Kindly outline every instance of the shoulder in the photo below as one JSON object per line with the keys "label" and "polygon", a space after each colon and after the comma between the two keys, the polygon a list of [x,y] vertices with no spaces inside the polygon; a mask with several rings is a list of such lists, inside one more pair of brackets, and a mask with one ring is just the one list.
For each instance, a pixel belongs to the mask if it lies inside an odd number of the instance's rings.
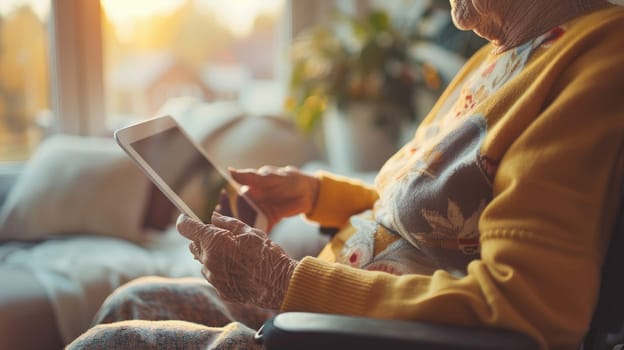
{"label": "shoulder", "polygon": [[624,7],[611,6],[576,19],[566,24],[561,27],[564,32],[558,40],[540,54],[535,63],[537,70],[546,70],[553,81],[550,91],[554,96],[564,91],[576,91],[578,97],[589,93],[595,102],[608,100],[618,95],[624,85],[624,29]]}
{"label": "shoulder", "polygon": [[604,9],[596,11],[573,20],[567,23],[563,27],[567,31],[566,40],[562,40],[569,45],[578,44],[582,44],[586,47],[590,47],[609,42],[618,43],[620,51],[624,49],[624,35],[622,35],[624,28],[624,7],[616,6],[610,6]]}

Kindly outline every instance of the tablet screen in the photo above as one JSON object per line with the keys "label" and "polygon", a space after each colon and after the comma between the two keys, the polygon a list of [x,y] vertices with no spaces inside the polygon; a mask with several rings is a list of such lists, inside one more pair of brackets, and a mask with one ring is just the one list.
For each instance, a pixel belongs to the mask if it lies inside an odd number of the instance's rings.
{"label": "tablet screen", "polygon": [[190,208],[203,222],[210,222],[211,215],[218,202],[221,191],[228,182],[215,167],[188,139],[178,128],[172,128],[132,143],[131,146],[143,159],[162,179]]}

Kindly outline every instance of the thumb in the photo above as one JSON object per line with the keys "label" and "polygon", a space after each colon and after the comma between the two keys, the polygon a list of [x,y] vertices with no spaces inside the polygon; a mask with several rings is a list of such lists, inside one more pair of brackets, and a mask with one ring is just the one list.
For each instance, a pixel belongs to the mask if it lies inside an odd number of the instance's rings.
{"label": "thumb", "polygon": [[239,169],[229,168],[228,170],[232,178],[238,183],[242,185],[246,185],[248,186],[253,185],[257,176],[255,169]]}
{"label": "thumb", "polygon": [[183,236],[193,241],[198,240],[202,235],[204,224],[184,214],[178,216],[176,223],[176,227],[179,233]]}

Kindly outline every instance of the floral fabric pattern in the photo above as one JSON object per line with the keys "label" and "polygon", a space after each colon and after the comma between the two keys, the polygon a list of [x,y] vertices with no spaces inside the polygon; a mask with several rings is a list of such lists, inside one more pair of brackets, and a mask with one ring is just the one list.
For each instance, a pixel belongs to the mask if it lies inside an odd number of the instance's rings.
{"label": "floral fabric pattern", "polygon": [[478,221],[481,213],[492,197],[491,182],[487,172],[483,170],[480,150],[487,133],[485,117],[474,115],[467,118],[439,142],[422,151],[415,152],[413,159],[405,159],[411,166],[390,186],[382,193],[376,208],[375,217],[378,222],[396,232],[426,255],[437,265],[450,270],[463,270],[468,262],[479,256],[479,242]]}
{"label": "floral fabric pattern", "polygon": [[437,266],[432,265],[426,255],[422,254],[419,250],[413,249],[413,246],[399,236],[390,232],[373,220],[372,211],[367,211],[351,218],[351,224],[356,230],[353,236],[347,241],[337,262],[346,264],[355,267],[373,271],[381,271],[397,275],[412,273],[424,274],[433,272]]}
{"label": "floral fabric pattern", "polygon": [[338,260],[343,263],[367,269],[384,271],[396,274],[411,273],[421,273],[437,268],[444,268],[451,272],[464,273],[468,263],[479,257],[480,249],[478,224],[481,214],[492,198],[492,183],[500,160],[481,153],[482,146],[487,135],[488,117],[479,111],[479,105],[520,73],[535,50],[549,48],[553,42],[565,34],[565,28],[557,27],[539,37],[516,48],[500,54],[490,54],[481,66],[465,79],[435,117],[428,119],[427,123],[420,126],[413,140],[407,144],[386,163],[375,181],[380,197],[372,213],[358,216],[351,221],[356,231],[347,241]]}

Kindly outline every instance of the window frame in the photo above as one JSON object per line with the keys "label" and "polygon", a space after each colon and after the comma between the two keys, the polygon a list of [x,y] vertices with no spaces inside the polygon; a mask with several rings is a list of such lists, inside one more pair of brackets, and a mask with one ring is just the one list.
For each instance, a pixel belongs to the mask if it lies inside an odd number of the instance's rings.
{"label": "window frame", "polygon": [[103,58],[101,16],[101,9],[99,0],[51,0],[51,4],[49,24],[50,92],[51,106],[54,117],[51,132],[81,135],[100,135],[105,133],[106,127],[105,93],[103,79]]}

